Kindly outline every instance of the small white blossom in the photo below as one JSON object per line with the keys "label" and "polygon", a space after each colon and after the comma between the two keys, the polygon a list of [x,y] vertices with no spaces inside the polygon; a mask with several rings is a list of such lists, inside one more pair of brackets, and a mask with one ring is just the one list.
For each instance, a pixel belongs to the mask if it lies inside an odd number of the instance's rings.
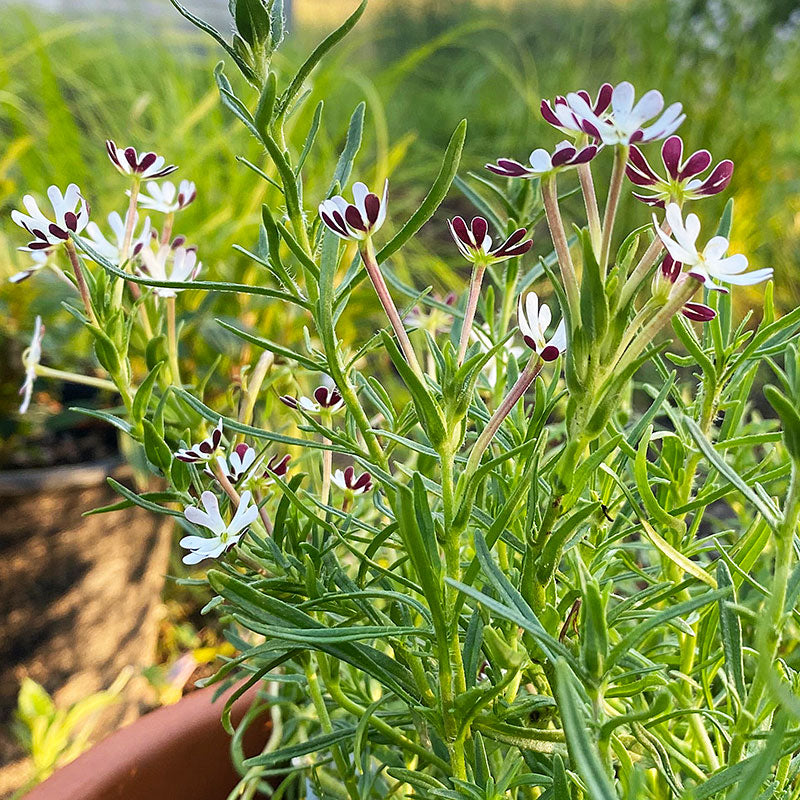
{"label": "small white blossom", "polygon": [[372,487],[372,477],[368,472],[364,472],[356,479],[354,467],[350,466],[343,471],[338,468],[331,477],[332,483],[340,489],[352,495],[359,495],[368,492]]}
{"label": "small white blossom", "polygon": [[[141,250],[142,267],[140,273],[157,280],[179,283],[189,283],[195,279],[203,264],[197,260],[197,251],[193,248],[186,248],[182,246],[175,248],[165,244],[160,246],[156,254],[149,246]],[[164,298],[175,297],[182,288],[174,287],[153,287],[153,292],[158,296]],[[170,265],[169,273],[166,269]]]}
{"label": "small white blossom", "polygon": [[[114,265],[120,265],[120,255],[125,242],[125,235],[128,216],[124,222],[119,213],[115,211],[108,215],[108,222],[112,235],[111,239],[107,238],[95,222],[90,222],[86,228],[87,238],[91,241],[93,249],[102,257]],[[138,236],[135,231],[139,220],[139,214],[134,211],[134,232],[130,243],[129,256],[137,256],[150,242],[152,234],[150,217],[146,217]]]}
{"label": "small white blossom", "polygon": [[324,224],[338,236],[344,239],[365,240],[380,229],[386,218],[388,185],[388,179],[384,186],[382,198],[370,191],[363,182],[354,183],[352,189],[354,203],[348,203],[343,196],[334,196],[322,202],[319,206],[319,213]]}
{"label": "small white blossom", "polygon": [[217,424],[209,436],[197,444],[185,449],[180,449],[174,453],[175,458],[186,463],[208,462],[215,458],[221,442],[223,427],[223,422],[221,416]]}
{"label": "small white blossom", "polygon": [[251,505],[251,494],[248,490],[241,494],[239,505],[229,524],[224,522],[220,512],[218,499],[211,491],[204,491],[200,497],[204,510],[194,506],[185,507],[184,515],[189,522],[206,528],[215,534],[211,537],[189,536],[180,539],[180,546],[190,551],[183,559],[184,564],[195,564],[205,559],[217,557],[230,547],[238,542],[248,526],[252,524],[259,515],[258,508],[255,504]]}
{"label": "small white blossom", "polygon": [[336,413],[342,410],[345,404],[339,391],[334,387],[320,386],[313,392],[313,399],[305,396],[297,398],[290,395],[285,395],[280,398],[284,404],[295,410],[299,409],[311,414],[318,414],[324,411],[331,413]]}
{"label": "small white blossom", "polygon": [[[665,102],[662,95],[658,90],[649,90],[635,103],[635,90],[632,84],[626,81],[615,86],[612,91],[610,108],[598,115],[587,101],[584,95],[577,93],[567,95],[566,101],[569,108],[579,120],[581,129],[607,145],[628,145],[638,142],[645,142],[664,138],[675,132],[685,119],[680,102],[672,104],[661,114]],[[655,117],[659,118],[648,127],[642,127]]]}
{"label": "small white blossom", "polygon": [[19,411],[22,414],[26,413],[29,407],[32,396],[34,384],[36,377],[36,368],[39,364],[42,353],[41,345],[45,329],[40,316],[36,316],[35,321],[34,332],[29,346],[23,355],[23,362],[26,371],[24,381],[19,393],[23,398]]}
{"label": "small white blossom", "polygon": [[175,165],[165,166],[165,158],[153,152],[144,152],[139,155],[134,147],[119,147],[111,140],[106,140],[106,148],[110,159],[119,172],[126,175],[134,175],[142,179],[155,179],[164,177],[178,169]]}
{"label": "small white blossom", "polygon": [[488,232],[489,225],[485,218],[478,216],[474,217],[469,226],[461,216],[457,216],[448,222],[451,234],[461,254],[471,263],[494,264],[525,254],[533,245],[533,239],[523,240],[527,232],[525,228],[516,229],[511,235],[493,247],[493,241]]}
{"label": "small white blossom", "polygon": [[12,220],[27,231],[34,239],[25,247],[19,249],[29,251],[44,251],[61,244],[73,234],[81,232],[89,222],[89,211],[88,206],[75,183],[69,185],[63,194],[57,186],[51,185],[46,192],[56,217],[53,221],[41,212],[34,198],[30,195],[24,195],[23,202],[27,215],[16,209],[11,212]]}
{"label": "small white blossom", "polygon": [[[171,181],[164,181],[160,183],[150,179],[145,186],[147,194],[141,193],[138,198],[139,205],[147,209],[164,213],[173,213],[186,208],[196,199],[196,187],[193,181],[182,180],[177,188]],[[130,196],[130,189],[126,192]]]}
{"label": "small white blossom", "polygon": [[548,306],[542,302],[541,306],[536,292],[530,292],[525,296],[520,295],[518,302],[518,326],[523,336],[525,343],[545,361],[553,361],[566,350],[567,341],[565,321],[561,320],[549,342],[546,337],[546,331],[552,321],[552,315]]}
{"label": "small white blossom", "polygon": [[708,241],[702,251],[698,250],[696,245],[700,230],[700,221],[696,214],[689,213],[683,221],[680,207],[675,203],[670,203],[666,209],[666,220],[671,229],[671,237],[661,229],[654,215],[655,228],[669,254],[675,261],[688,267],[688,274],[702,282],[707,289],[728,292],[726,288],[715,283],[714,279],[736,285],[752,285],[770,279],[773,274],[772,268],[764,268],[745,273],[748,265],[748,259],[742,254],[726,256],[730,243],[725,237],[715,236]]}

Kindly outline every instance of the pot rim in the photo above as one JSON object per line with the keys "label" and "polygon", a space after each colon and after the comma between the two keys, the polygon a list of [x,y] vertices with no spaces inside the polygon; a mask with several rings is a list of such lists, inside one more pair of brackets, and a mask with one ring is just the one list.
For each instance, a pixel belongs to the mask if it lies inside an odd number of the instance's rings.
{"label": "pot rim", "polygon": [[[26,800],[106,800],[114,798],[162,797],[147,791],[156,786],[169,790],[163,797],[203,797],[202,790],[215,782],[231,780],[230,790],[238,779],[230,760],[220,758],[220,751],[229,754],[230,738],[222,726],[221,715],[224,701],[242,685],[236,684],[215,699],[219,686],[212,686],[192,692],[175,704],[158,708],[112,734],[61,768],[25,795]],[[236,727],[255,699],[260,688],[257,684],[244,693],[232,706],[231,722]],[[262,748],[266,741],[266,732],[257,743]],[[209,766],[217,768],[213,775],[208,774]]]}

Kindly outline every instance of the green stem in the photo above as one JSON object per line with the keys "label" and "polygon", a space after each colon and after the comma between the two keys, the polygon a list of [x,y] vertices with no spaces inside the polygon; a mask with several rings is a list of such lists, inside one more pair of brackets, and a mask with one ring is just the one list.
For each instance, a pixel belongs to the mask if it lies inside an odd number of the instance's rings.
{"label": "green stem", "polygon": [[484,273],[486,268],[486,264],[479,261],[474,264],[470,285],[470,290],[461,331],[458,353],[458,365],[462,363],[468,347],[471,332]]}
{"label": "green stem", "polygon": [[[619,306],[624,307],[637,291],[650,270],[657,261],[664,248],[661,238],[657,234],[624,284],[620,295]],[[666,236],[672,231],[665,218],[661,225],[661,229]]]}
{"label": "green stem", "polygon": [[[252,422],[255,406],[263,383],[274,362],[274,355],[269,351],[264,351],[258,360],[254,369],[248,377],[247,384],[239,416],[239,422],[248,425]],[[237,444],[243,442],[246,434],[240,433],[234,438]]]}
{"label": "green stem", "polygon": [[71,239],[65,240],[65,246],[77,283],[77,287],[83,302],[87,315],[93,324],[99,327],[98,319],[93,308],[89,291],[75,246]]}
{"label": "green stem", "polygon": [[737,719],[729,753],[728,763],[732,764],[741,760],[747,739],[750,734],[779,652],[786,616],[785,611],[787,592],[793,557],[793,543],[800,516],[800,468],[794,459],[791,468],[790,482],[784,507],[783,517],[776,533],[775,567],[771,594],[766,614],[762,615],[758,629],[756,651],[759,655],[757,670],[745,703]]}
{"label": "green stem", "polygon": [[[311,655],[306,658],[305,673],[310,696],[314,705],[321,726],[324,733],[328,734],[333,732],[333,728],[324,699],[317,674],[313,667]],[[351,800],[359,800],[358,787],[352,772],[342,752],[341,747],[337,744],[330,747],[339,775],[344,783]]]}
{"label": "green stem", "polygon": [[598,206],[594,183],[590,163],[579,164],[577,170],[584,200],[589,230],[593,249],[596,254],[600,252],[602,237],[602,233]]}
{"label": "green stem", "polygon": [[469,478],[478,468],[481,458],[503,421],[538,375],[544,363],[535,351],[514,385],[493,415],[473,446],[465,470],[465,479]]}
{"label": "green stem", "polygon": [[359,250],[363,262],[381,304],[393,328],[398,341],[408,363],[424,384],[424,377],[423,372],[409,338],[376,260],[374,248],[371,238],[367,238],[363,245]]}
{"label": "green stem", "polygon": [[564,286],[572,315],[575,320],[579,319],[579,312],[580,306],[578,282],[567,239],[558,203],[556,177],[555,172],[542,180],[541,187],[545,214],[559,265]]}
{"label": "green stem", "polygon": [[628,160],[629,146],[618,145],[615,150],[612,172],[603,223],[600,262],[601,270],[605,271],[608,264],[616,215],[625,174],[625,168]]}
{"label": "green stem", "polygon": [[180,370],[178,356],[178,349],[176,323],[176,298],[173,296],[167,298],[166,306],[167,308],[167,322],[168,352],[169,364],[172,377],[172,383],[176,386],[181,387]]}
{"label": "green stem", "polygon": [[116,384],[111,381],[90,376],[86,376],[71,372],[51,368],[41,365],[36,365],[35,370],[36,375],[43,377],[57,379],[110,391],[117,392],[118,388]]}

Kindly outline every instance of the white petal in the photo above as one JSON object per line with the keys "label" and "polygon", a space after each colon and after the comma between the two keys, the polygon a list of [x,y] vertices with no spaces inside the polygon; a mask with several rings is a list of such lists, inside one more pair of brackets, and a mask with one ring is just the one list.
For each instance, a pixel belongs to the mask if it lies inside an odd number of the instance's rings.
{"label": "white petal", "polygon": [[552,163],[550,155],[547,150],[540,148],[535,150],[530,154],[529,161],[532,171],[538,174],[541,174],[550,171],[552,168]]}
{"label": "white petal", "polygon": [[619,120],[626,117],[632,110],[635,93],[634,87],[630,82],[624,81],[614,87],[612,94],[611,103],[613,114]]}

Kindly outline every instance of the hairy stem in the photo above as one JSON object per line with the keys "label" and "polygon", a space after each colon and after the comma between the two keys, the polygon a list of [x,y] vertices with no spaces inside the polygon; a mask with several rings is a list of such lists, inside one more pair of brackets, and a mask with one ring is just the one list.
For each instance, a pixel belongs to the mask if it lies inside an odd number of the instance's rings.
{"label": "hairy stem", "polygon": [[612,173],[604,216],[601,247],[600,262],[601,269],[605,270],[608,264],[616,215],[625,174],[625,168],[628,160],[629,146],[619,145],[615,149]]}
{"label": "hairy stem", "polygon": [[485,264],[477,261],[473,266],[473,270],[470,285],[470,290],[461,331],[458,353],[458,365],[462,363],[468,347],[471,332],[484,273],[486,268]]}
{"label": "hairy stem", "polygon": [[579,164],[577,170],[584,200],[592,246],[596,254],[599,254],[602,240],[602,233],[598,206],[595,188],[590,163]]}
{"label": "hairy stem", "polygon": [[578,319],[580,305],[578,284],[575,269],[573,264],[557,198],[557,189],[555,173],[542,181],[541,187],[545,214],[559,265],[561,274],[571,311],[574,317]]}
{"label": "hairy stem", "polygon": [[172,375],[172,383],[177,386],[181,386],[180,370],[178,356],[178,348],[176,324],[176,298],[173,296],[166,298],[167,318],[168,356],[171,375]]}
{"label": "hairy stem", "polygon": [[93,308],[88,288],[74,243],[70,238],[65,241],[65,246],[73,271],[81,298],[88,317],[95,326],[99,326],[98,320]]}
{"label": "hairy stem", "polygon": [[377,263],[373,244],[369,237],[360,249],[361,258],[383,308],[390,322],[407,361],[419,378],[424,382],[423,372],[402,321]]}

